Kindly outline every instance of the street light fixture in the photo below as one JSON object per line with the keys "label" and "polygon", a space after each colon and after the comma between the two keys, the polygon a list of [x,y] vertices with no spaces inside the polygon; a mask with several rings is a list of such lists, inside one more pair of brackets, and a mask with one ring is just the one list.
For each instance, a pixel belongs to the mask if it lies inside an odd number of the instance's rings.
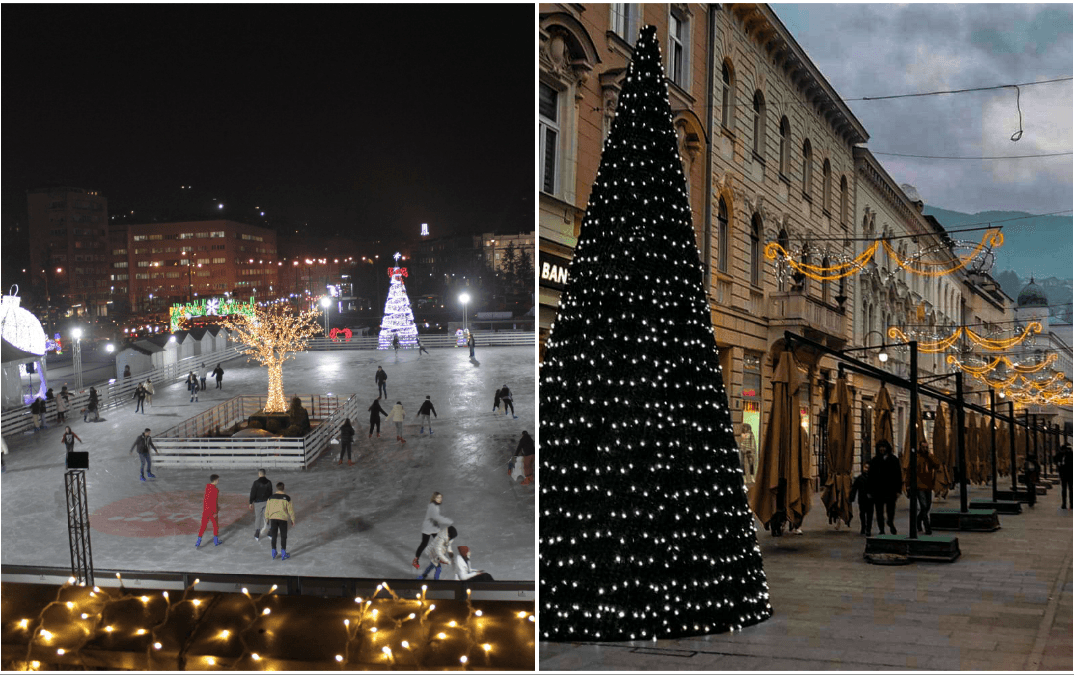
{"label": "street light fixture", "polygon": [[73,328],[72,335],[75,339],[75,344],[73,357],[75,373],[76,388],[80,390],[83,385],[82,378],[81,357],[80,342],[83,332],[81,328]]}
{"label": "street light fixture", "polygon": [[[880,350],[878,354],[878,360],[882,363],[886,363],[889,356],[885,349],[883,344],[879,346]],[[884,337],[882,333],[876,330],[872,330],[867,333],[864,338],[862,342],[867,342],[870,335],[874,334],[874,333],[881,337],[881,341],[883,341]]]}
{"label": "street light fixture", "polygon": [[323,296],[320,301],[321,306],[324,308],[325,318],[325,335],[327,338],[329,331],[329,308],[331,304],[331,299],[327,296]]}
{"label": "street light fixture", "polygon": [[463,304],[464,308],[464,331],[467,330],[467,306],[471,296],[467,293],[462,293],[459,297],[459,301]]}

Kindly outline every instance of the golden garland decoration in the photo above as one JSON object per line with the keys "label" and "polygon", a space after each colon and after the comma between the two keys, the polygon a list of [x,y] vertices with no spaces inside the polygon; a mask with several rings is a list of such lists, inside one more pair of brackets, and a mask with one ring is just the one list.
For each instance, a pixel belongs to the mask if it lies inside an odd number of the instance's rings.
{"label": "golden garland decoration", "polygon": [[973,375],[982,375],[995,369],[1002,363],[1015,372],[1021,374],[1030,374],[1039,372],[1057,360],[1058,354],[1054,352],[1049,352],[1041,363],[1031,366],[1026,366],[1014,363],[1007,355],[998,355],[991,363],[981,366],[972,366],[962,363],[955,355],[947,355],[946,362],[950,365],[955,365],[963,371]]}
{"label": "golden garland decoration", "polygon": [[[958,339],[964,329],[960,326],[953,334],[946,338],[933,342],[918,342],[918,351],[924,353],[935,353],[944,351],[952,346]],[[903,342],[910,342],[911,340],[906,334],[897,327],[891,326],[888,331],[888,336]]]}
{"label": "golden garland decoration", "polygon": [[[1002,246],[1004,239],[1002,233],[999,229],[988,229],[981,241],[970,255],[957,257],[955,261],[947,261],[943,263],[922,263],[918,261],[903,261],[887,241],[883,239],[883,245],[889,256],[900,267],[907,271],[921,276],[936,277],[947,275],[965,267],[984,249],[987,244],[995,248]],[[957,261],[957,265],[936,271],[927,271],[916,268],[915,265],[922,264],[951,264]]]}
{"label": "golden garland decoration", "polygon": [[782,255],[789,266],[801,273],[813,279],[820,281],[834,281],[851,275],[860,270],[875,254],[881,242],[877,241],[854,259],[845,263],[827,267],[797,262],[790,255],[778,242],[769,242],[765,248],[765,257],[774,260]]}
{"label": "golden garland decoration", "polygon": [[1022,342],[1033,333],[1039,333],[1043,331],[1042,323],[1034,321],[1029,323],[1021,335],[1005,340],[991,340],[983,337],[968,328],[963,329],[969,339],[979,346],[992,351],[1000,351],[1008,349]]}

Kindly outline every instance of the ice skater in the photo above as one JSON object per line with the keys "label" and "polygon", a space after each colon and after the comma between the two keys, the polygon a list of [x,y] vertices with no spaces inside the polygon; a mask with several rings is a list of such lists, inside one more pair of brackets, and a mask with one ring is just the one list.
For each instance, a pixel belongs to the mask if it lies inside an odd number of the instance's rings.
{"label": "ice skater", "polygon": [[474,337],[472,333],[468,333],[467,344],[469,348],[469,355],[472,360],[475,355],[475,342]]}
{"label": "ice skater", "polygon": [[94,387],[91,387],[87,406],[83,411],[84,415],[84,422],[86,422],[88,414],[93,414],[95,422],[100,421],[99,412],[99,399],[97,391]]}
{"label": "ice skater", "polygon": [[501,389],[496,387],[494,397],[494,405],[492,411],[494,412],[499,409],[501,401]]}
{"label": "ice skater", "polygon": [[378,396],[369,408],[370,416],[370,421],[369,438],[373,437],[374,428],[376,429],[376,433],[378,438],[380,437],[381,423],[380,416],[386,416],[389,414],[383,410],[380,405],[380,397]]}
{"label": "ice skater", "polygon": [[284,491],[286,485],[282,482],[276,482],[276,491],[268,500],[265,515],[271,525],[269,531],[272,549],[271,554],[273,559],[277,559],[277,533],[280,538],[280,559],[285,560],[291,557],[286,550],[287,540],[288,520],[292,527],[296,525],[294,511],[290,498]]}
{"label": "ice skater", "polygon": [[404,445],[406,442],[402,435],[402,431],[403,421],[405,417],[405,411],[400,400],[396,403],[388,414],[386,421],[395,423],[397,430],[397,441]]}
{"label": "ice skater", "polygon": [[378,397],[387,397],[386,384],[387,376],[382,367],[378,366],[375,378],[378,388]]}
{"label": "ice skater", "polygon": [[433,431],[431,426],[430,413],[435,417],[438,417],[429,395],[427,395],[418,412],[419,421],[421,422],[421,429],[420,433],[423,434],[426,426],[429,428],[429,436],[433,435]]}
{"label": "ice skater", "polygon": [[533,481],[533,466],[535,454],[535,445],[533,440],[527,431],[523,431],[514,456],[522,456],[523,460],[524,477],[521,483],[523,485],[530,485]]}
{"label": "ice skater", "polygon": [[206,368],[206,364],[202,363],[199,369],[200,377],[200,389],[204,391],[207,387],[207,379],[209,372]]}
{"label": "ice skater", "polygon": [[451,549],[451,543],[457,536],[457,531],[455,527],[449,526],[439,531],[428,550],[430,562],[417,579],[425,579],[429,573],[435,569],[434,580],[440,580],[442,564],[453,565],[455,556]]}
{"label": "ice skater", "polygon": [[250,494],[249,509],[254,512],[255,528],[254,541],[259,541],[261,531],[266,527],[265,511],[267,505],[267,501],[272,494],[273,488],[271,482],[266,476],[266,471],[263,469],[259,469],[257,478],[252,485]]}
{"label": "ice skater", "polygon": [[215,377],[216,383],[216,388],[221,390],[222,386],[222,380],[224,373],[222,368],[222,364],[218,364],[211,374]]}
{"label": "ice skater", "polygon": [[420,338],[416,338],[416,343],[419,349],[419,358],[422,352],[423,353],[429,354],[429,353],[425,348],[421,342]]}
{"label": "ice skater", "polygon": [[440,508],[444,496],[438,492],[433,492],[422,527],[422,540],[415,553],[412,564],[415,569],[420,569],[419,560],[431,537],[437,534],[444,528],[452,525],[453,521],[440,513]]}
{"label": "ice skater", "polygon": [[186,383],[189,391],[192,389],[192,385],[196,384],[198,382],[198,378],[193,370],[191,370],[187,378]]}
{"label": "ice skater", "polygon": [[190,402],[192,403],[198,401],[200,386],[197,377],[194,378],[190,385],[190,389],[191,397]]}
{"label": "ice skater", "polygon": [[340,429],[340,440],[341,450],[338,464],[343,465],[343,457],[345,453],[347,457],[348,466],[353,466],[351,449],[355,433],[354,429],[349,418],[346,418]]}
{"label": "ice skater", "polygon": [[400,343],[398,333],[394,333],[391,345],[395,351],[397,357],[399,351]]}
{"label": "ice skater", "polygon": [[66,450],[68,453],[73,452],[75,440],[82,444],[82,441],[72,430],[70,426],[66,426],[65,431],[62,437],[62,443],[66,446]]}
{"label": "ice skater", "polygon": [[514,414],[515,412],[513,404],[513,398],[510,390],[506,384],[505,384],[499,393],[500,399],[504,407],[504,414],[508,415],[508,408],[510,408],[510,413],[515,420],[518,416]]}
{"label": "ice skater", "polygon": [[196,550],[200,547],[203,535],[209,522],[212,522],[214,546],[219,546],[220,543],[218,537],[219,532],[218,525],[218,501],[219,491],[218,487],[219,475],[211,474],[209,483],[206,486],[203,501],[203,509],[200,527],[195,545]]}
{"label": "ice skater", "polygon": [[147,392],[143,384],[139,383],[134,393],[133,397],[136,401],[136,406],[135,413],[141,412],[145,415],[145,401],[147,396]]}
{"label": "ice skater", "polygon": [[152,406],[153,396],[155,392],[151,379],[147,377],[147,379],[143,385],[145,389],[146,393],[146,397],[148,402],[150,406]]}
{"label": "ice skater", "polygon": [[43,423],[46,407],[45,401],[42,398],[38,397],[30,405],[30,411],[33,419],[34,429],[35,433],[40,431],[46,428]]}
{"label": "ice skater", "polygon": [[483,570],[474,570],[471,565],[470,556],[473,550],[466,546],[458,546],[455,558],[456,579],[462,581],[494,581],[494,578],[488,573]]}
{"label": "ice skater", "polygon": [[145,481],[147,476],[155,479],[155,475],[151,473],[151,457],[149,454],[150,447],[157,455],[159,453],[150,435],[150,429],[146,428],[142,434],[138,436],[132,446],[129,454],[133,454],[136,449],[140,460],[140,477],[141,481]]}
{"label": "ice skater", "polygon": [[69,393],[65,384],[60,393],[56,398],[57,418],[57,424],[63,424],[66,420],[66,414],[70,406]]}

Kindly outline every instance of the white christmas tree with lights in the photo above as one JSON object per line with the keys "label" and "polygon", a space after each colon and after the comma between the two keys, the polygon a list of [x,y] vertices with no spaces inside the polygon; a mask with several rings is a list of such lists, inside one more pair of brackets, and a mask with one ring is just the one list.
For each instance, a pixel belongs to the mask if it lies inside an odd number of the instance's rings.
{"label": "white christmas tree with lights", "polygon": [[556,641],[652,640],[735,630],[767,619],[772,611],[753,519],[748,504],[704,286],[704,269],[700,261],[654,26],[641,29],[594,185],[557,316],[550,332],[540,378],[540,627],[542,639]]}
{"label": "white christmas tree with lights", "polygon": [[392,349],[394,336],[398,335],[400,348],[411,348],[416,346],[418,333],[415,323],[412,308],[402,279],[407,276],[407,269],[397,266],[402,254],[397,252],[394,256],[397,265],[389,269],[391,280],[384,312],[378,344],[379,349]]}

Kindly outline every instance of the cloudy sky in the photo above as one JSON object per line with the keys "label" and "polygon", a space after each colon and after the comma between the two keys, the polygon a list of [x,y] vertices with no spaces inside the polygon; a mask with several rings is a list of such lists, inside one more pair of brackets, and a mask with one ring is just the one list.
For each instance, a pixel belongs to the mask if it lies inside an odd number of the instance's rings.
{"label": "cloudy sky", "polygon": [[[1070,76],[1072,68],[1072,4],[1031,5],[1025,4],[774,4],[773,9],[838,93],[845,99],[1032,82]],[[1020,88],[1024,135],[1016,143],[1009,140],[1019,124],[1015,89],[878,101],[853,101],[848,104],[871,136],[867,146],[874,152],[954,156],[997,156],[1068,152],[1072,151],[1072,81]],[[932,160],[877,156],[896,182],[914,184],[927,204],[968,213],[995,210],[1047,213],[1072,208],[1072,156],[998,161]]]}

